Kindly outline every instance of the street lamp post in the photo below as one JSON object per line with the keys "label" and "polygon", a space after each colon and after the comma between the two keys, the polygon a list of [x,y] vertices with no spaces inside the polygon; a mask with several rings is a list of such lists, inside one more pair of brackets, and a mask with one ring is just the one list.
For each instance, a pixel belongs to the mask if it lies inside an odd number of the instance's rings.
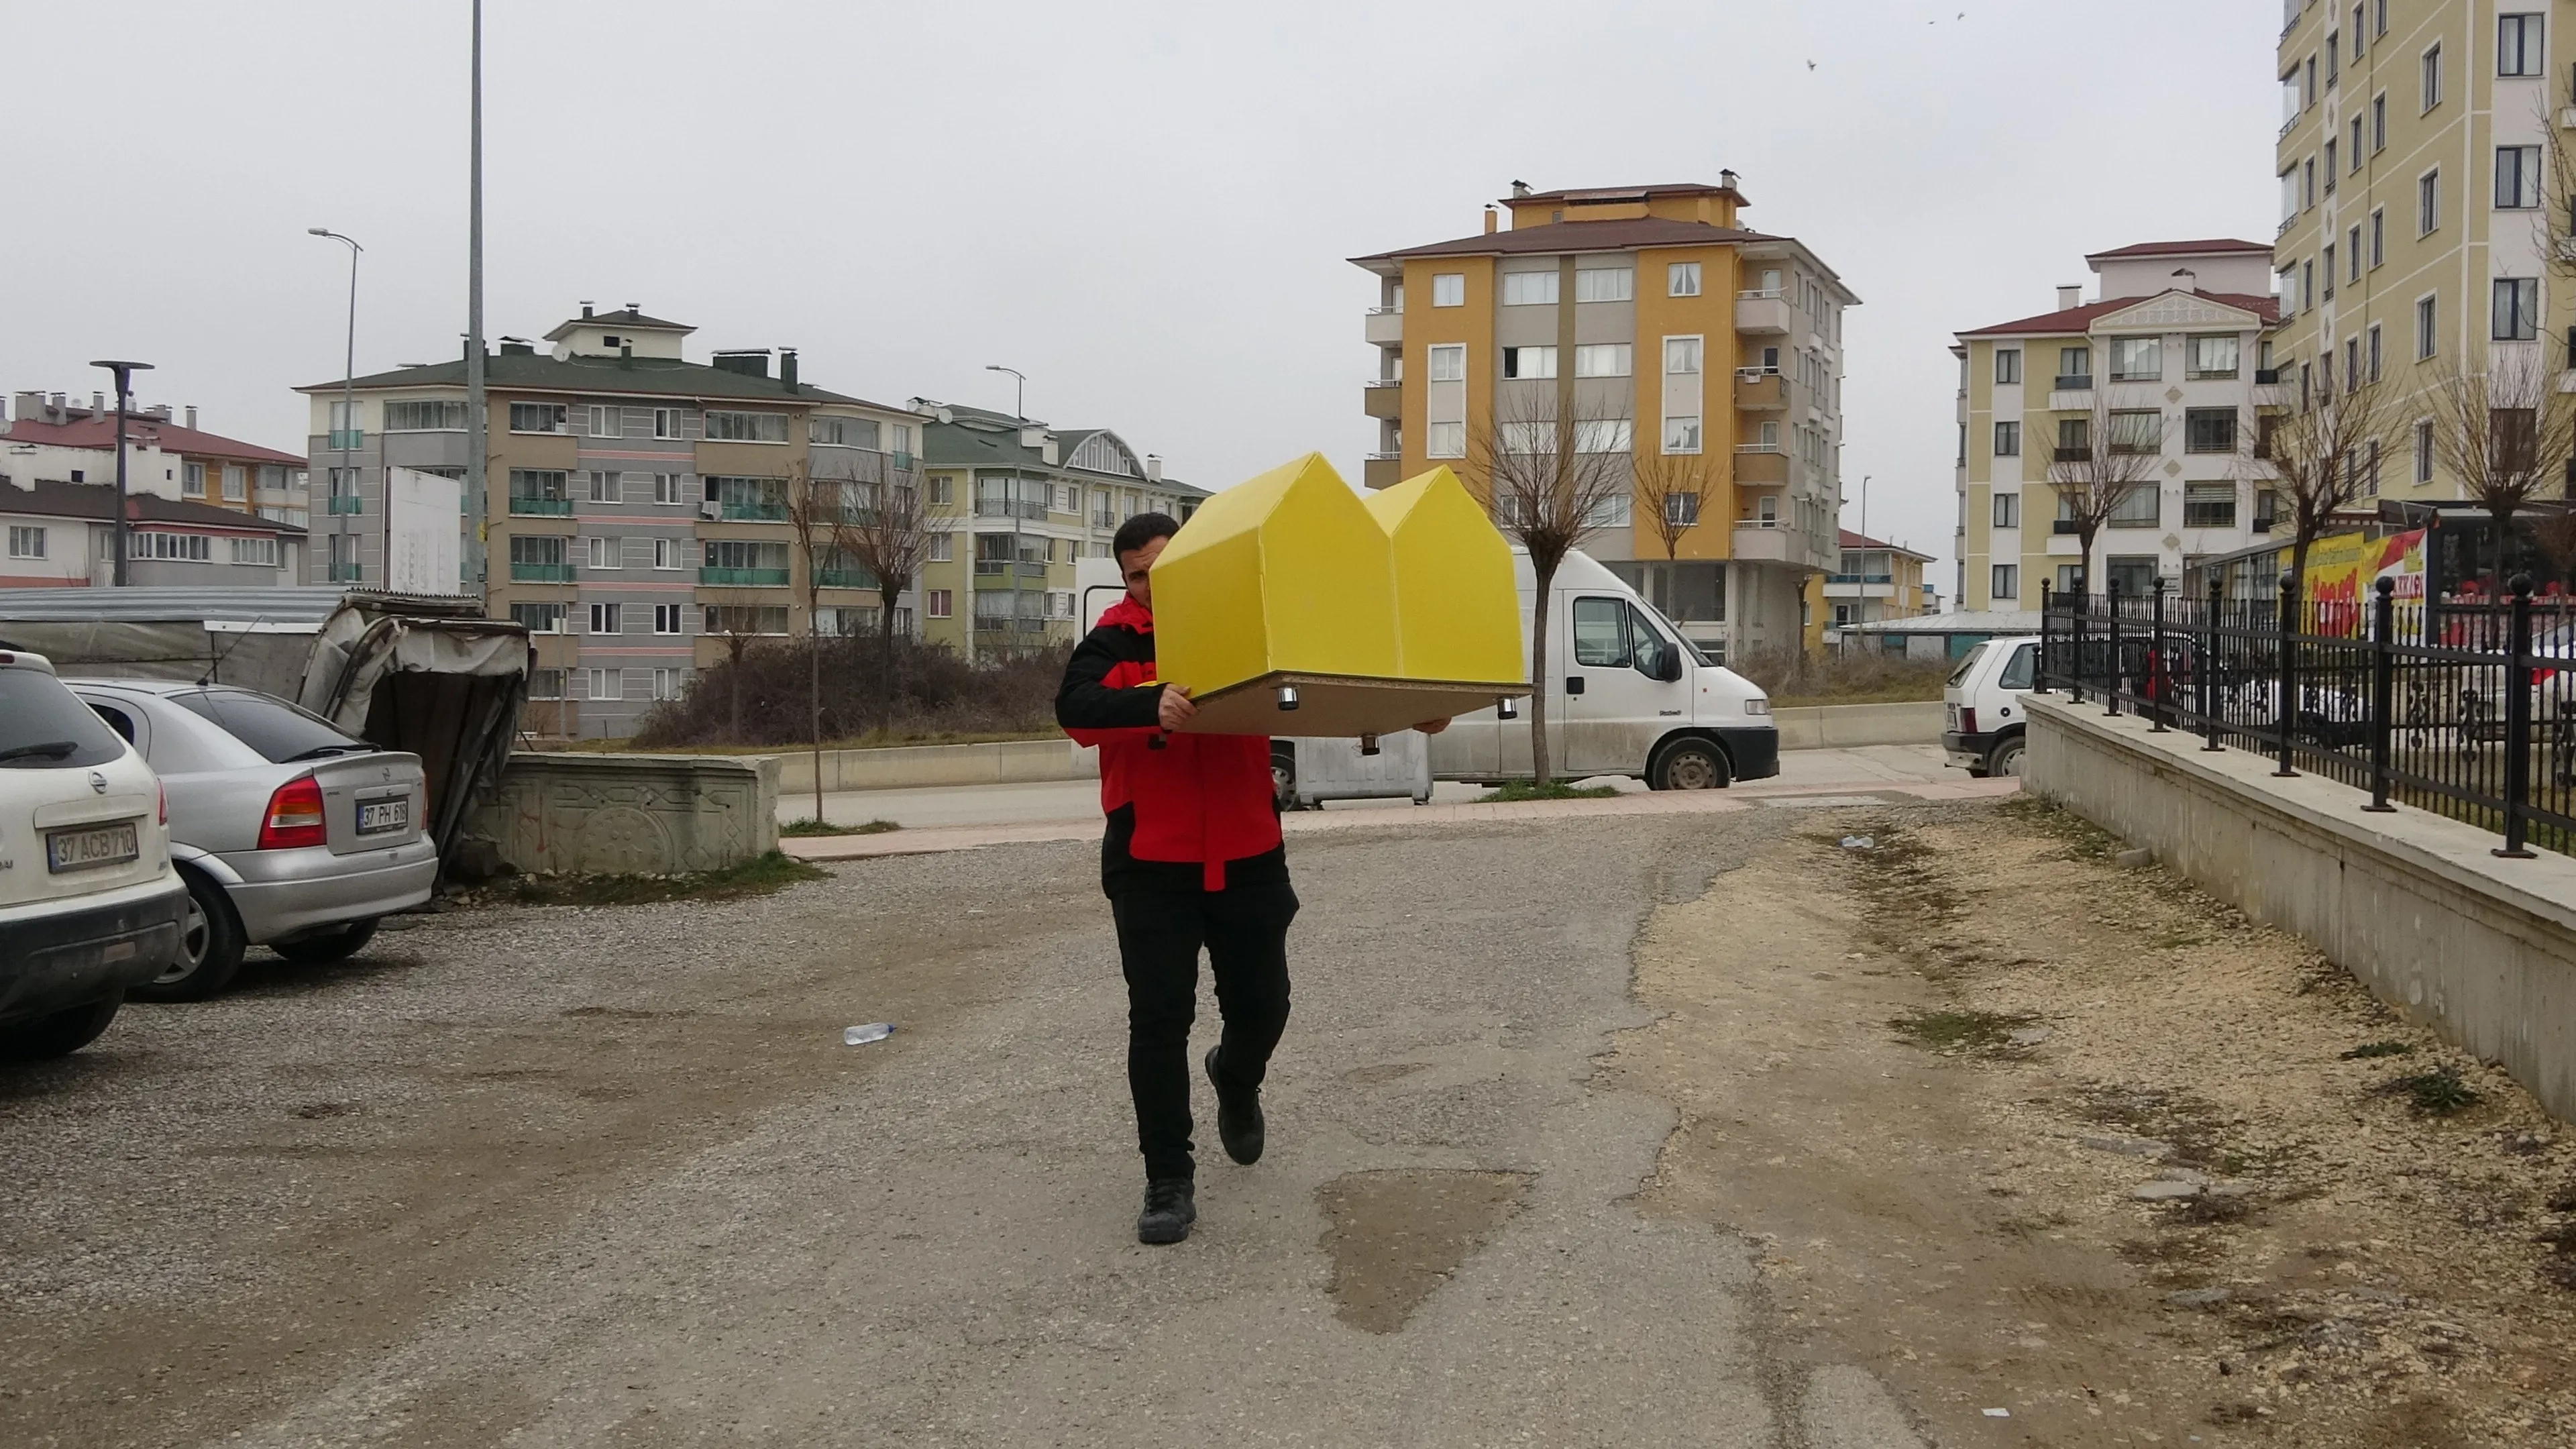
{"label": "street lamp post", "polygon": [[[339,427],[332,430],[330,441],[336,445],[340,455],[339,479],[348,487],[352,498],[360,493],[350,454],[357,440],[353,394],[354,366],[354,326],[358,268],[361,246],[352,238],[322,227],[310,227],[309,235],[342,241],[350,250],[348,318],[344,360],[344,387]],[[335,537],[346,535],[350,529],[334,506],[333,533]],[[340,491],[335,487],[329,491],[335,506]],[[353,548],[352,564],[356,562]]]}
{"label": "street lamp post", "polygon": [[116,471],[113,537],[112,583],[119,587],[127,585],[130,542],[128,518],[127,434],[126,427],[130,398],[130,377],[133,372],[152,369],[152,364],[125,360],[94,360],[91,365],[111,370],[114,378],[116,394]]}
{"label": "street lamp post", "polygon": [[998,365],[988,365],[986,370],[1007,373],[1016,379],[1015,398],[1015,417],[1025,421],[1025,374],[1016,369]]}

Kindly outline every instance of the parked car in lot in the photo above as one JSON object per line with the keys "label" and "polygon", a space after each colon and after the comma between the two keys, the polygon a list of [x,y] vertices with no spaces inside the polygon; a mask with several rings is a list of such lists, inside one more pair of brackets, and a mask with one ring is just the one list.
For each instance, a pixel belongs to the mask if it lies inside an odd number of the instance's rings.
{"label": "parked car in lot", "polygon": [[427,814],[421,760],[413,754],[382,750],[283,699],[238,687],[132,679],[72,680],[72,691],[158,771],[169,802],[171,849],[190,898],[183,943],[162,972],[133,990],[139,1000],[203,1000],[230,984],[249,945],[266,945],[293,962],[314,963],[345,958],[372,938],[379,917],[426,901],[437,871],[437,848],[421,829]]}
{"label": "parked car in lot", "polygon": [[179,947],[188,894],[173,871],[165,799],[148,763],[65,688],[42,655],[0,650],[0,1057],[56,1056],[81,1048],[106,1030],[129,988],[157,976]]}
{"label": "parked car in lot", "polygon": [[2026,725],[2024,699],[2035,685],[2040,641],[2037,635],[1993,638],[1976,645],[1945,683],[1943,747],[1949,763],[1963,767],[1974,777],[2021,775]]}

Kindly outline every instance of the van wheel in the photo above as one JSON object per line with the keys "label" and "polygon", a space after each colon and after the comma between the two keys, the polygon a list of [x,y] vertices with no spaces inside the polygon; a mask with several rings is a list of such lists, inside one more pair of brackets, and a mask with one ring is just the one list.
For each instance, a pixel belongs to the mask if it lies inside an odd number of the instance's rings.
{"label": "van wheel", "polygon": [[1991,777],[2018,778],[2023,774],[2022,762],[2025,742],[2022,736],[2014,736],[1997,744],[1988,757],[1986,772]]}
{"label": "van wheel", "polygon": [[323,965],[347,959],[368,944],[377,932],[378,918],[369,918],[350,923],[338,930],[289,942],[273,943],[270,949],[289,962],[300,965]]}
{"label": "van wheel", "polygon": [[1725,755],[1716,746],[1705,741],[1684,740],[1669,747],[1657,758],[1650,775],[1649,785],[1656,790],[1693,790],[1726,788],[1732,781]]}
{"label": "van wheel", "polygon": [[115,993],[97,1001],[0,1028],[0,1060],[26,1061],[64,1056],[87,1045],[103,1033],[118,1011],[124,993]]}
{"label": "van wheel", "polygon": [[194,870],[180,870],[189,895],[178,954],[158,977],[128,989],[129,998],[150,1002],[180,1002],[204,1000],[224,991],[238,972],[246,946],[243,929],[226,896],[213,881]]}
{"label": "van wheel", "polygon": [[1273,745],[1271,753],[1271,771],[1275,807],[1283,813],[1298,809],[1295,792],[1295,758],[1292,746]]}

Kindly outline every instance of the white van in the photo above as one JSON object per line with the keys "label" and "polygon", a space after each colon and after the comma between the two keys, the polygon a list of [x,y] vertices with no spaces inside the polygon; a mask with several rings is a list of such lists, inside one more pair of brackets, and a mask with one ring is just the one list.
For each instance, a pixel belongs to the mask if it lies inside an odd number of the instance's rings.
{"label": "white van", "polygon": [[1945,723],[1942,742],[1949,763],[1965,768],[1971,776],[2021,776],[2026,718],[2025,698],[2035,685],[2040,640],[2038,636],[2009,636],[1989,639],[1975,646],[1944,684]]}

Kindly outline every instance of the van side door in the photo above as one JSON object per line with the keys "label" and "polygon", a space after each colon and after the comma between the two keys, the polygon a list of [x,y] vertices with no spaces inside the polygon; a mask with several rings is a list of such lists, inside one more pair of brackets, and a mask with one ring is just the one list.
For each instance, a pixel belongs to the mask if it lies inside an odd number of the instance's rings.
{"label": "van side door", "polygon": [[1571,778],[1593,775],[1642,775],[1654,743],[1685,718],[1688,693],[1667,678],[1681,659],[1680,647],[1623,596],[1575,593],[1568,609],[1570,650],[1556,681],[1563,689],[1565,729],[1551,742],[1563,773]]}

